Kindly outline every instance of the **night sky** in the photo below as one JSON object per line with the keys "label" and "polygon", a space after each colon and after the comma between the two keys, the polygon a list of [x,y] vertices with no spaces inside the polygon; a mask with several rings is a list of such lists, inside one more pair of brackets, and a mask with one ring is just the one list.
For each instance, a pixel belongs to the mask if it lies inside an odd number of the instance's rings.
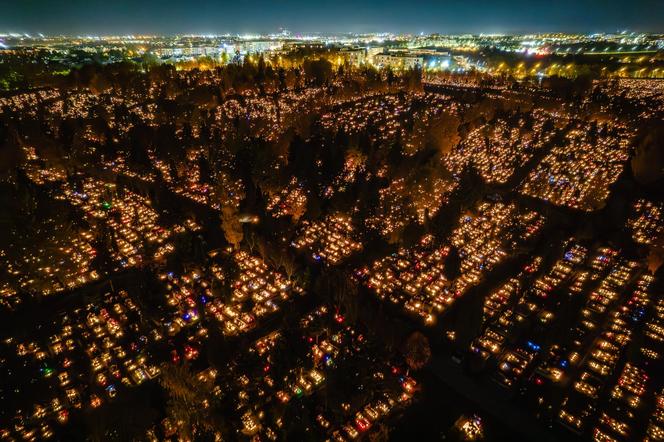
{"label": "night sky", "polygon": [[76,35],[81,34],[144,33],[167,34],[181,33],[274,32],[283,26],[294,32],[410,32],[414,33],[545,32],[550,31],[611,32],[624,29],[648,32],[664,32],[664,0],[548,0],[544,1],[508,0],[499,1],[479,0],[411,0],[405,1],[383,0],[238,0],[233,2],[216,0],[3,0],[0,3],[0,32],[20,32]]}

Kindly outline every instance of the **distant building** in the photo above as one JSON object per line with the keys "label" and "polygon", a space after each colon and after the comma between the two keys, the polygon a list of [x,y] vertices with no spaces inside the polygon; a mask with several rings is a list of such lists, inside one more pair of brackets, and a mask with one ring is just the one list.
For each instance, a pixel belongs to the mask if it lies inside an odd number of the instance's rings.
{"label": "distant building", "polygon": [[323,50],[327,48],[327,44],[324,42],[307,40],[305,41],[299,41],[289,41],[283,44],[282,49],[286,51],[296,50],[300,49],[319,50]]}
{"label": "distant building", "polygon": [[375,56],[384,52],[384,48],[382,47],[370,47],[368,48],[367,49],[367,56],[369,60],[374,60]]}
{"label": "distant building", "polygon": [[278,41],[272,40],[251,40],[249,41],[242,41],[237,44],[238,48],[237,48],[241,54],[252,53],[262,53],[282,49],[283,43]]}
{"label": "distant building", "polygon": [[368,62],[367,51],[363,48],[349,48],[347,49],[342,49],[339,54],[350,64],[354,66],[359,66]]}
{"label": "distant building", "polygon": [[420,68],[423,66],[424,58],[420,56],[405,54],[385,54],[381,53],[374,56],[373,61],[374,64],[381,68],[404,69],[411,69]]}

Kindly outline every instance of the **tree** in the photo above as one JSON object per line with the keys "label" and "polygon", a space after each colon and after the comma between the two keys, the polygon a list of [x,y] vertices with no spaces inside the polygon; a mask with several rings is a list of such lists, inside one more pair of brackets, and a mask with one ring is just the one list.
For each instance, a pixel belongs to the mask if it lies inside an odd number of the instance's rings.
{"label": "tree", "polygon": [[403,354],[408,365],[412,370],[418,370],[424,367],[428,363],[431,356],[431,351],[428,338],[418,331],[414,331],[405,343]]}
{"label": "tree", "polygon": [[143,123],[140,122],[132,127],[129,132],[129,159],[133,165],[145,169],[149,169],[151,166],[151,162],[148,153],[149,150],[152,145],[153,135],[154,137],[153,131],[150,127]]}
{"label": "tree", "polygon": [[420,67],[413,68],[415,69],[410,69],[405,75],[405,79],[406,85],[409,91],[414,92],[422,92],[422,71]]}
{"label": "tree", "polygon": [[189,366],[185,365],[167,365],[162,368],[160,383],[166,393],[168,398],[166,407],[168,415],[177,425],[180,438],[184,440],[192,440],[197,436],[214,431],[215,426],[211,415],[212,399],[210,393],[212,389],[208,382],[203,381],[194,375]]}
{"label": "tree", "polygon": [[253,230],[249,230],[248,234],[246,236],[245,241],[249,248],[249,251],[252,255],[254,252],[258,247],[261,241],[261,239]]}
{"label": "tree", "polygon": [[661,180],[664,176],[664,123],[661,121],[651,121],[639,128],[635,141],[635,154],[631,161],[631,164],[635,179],[642,184],[651,185]]}
{"label": "tree", "polygon": [[333,68],[332,63],[325,59],[312,60],[306,59],[304,65],[304,70],[307,77],[309,77],[316,86],[321,86],[327,83],[332,76],[333,72]]}
{"label": "tree", "polygon": [[0,122],[0,180],[7,180],[14,177],[15,174],[18,167],[22,165],[25,160],[25,154],[22,150],[15,134],[11,134],[9,130]]}
{"label": "tree", "polygon": [[307,205],[308,204],[294,204],[292,205],[291,214],[291,218],[294,225],[298,223],[300,218],[306,213]]}
{"label": "tree", "polygon": [[447,280],[452,281],[460,276],[461,263],[461,259],[458,248],[454,245],[450,246],[450,251],[445,261],[444,273]]}
{"label": "tree", "polygon": [[664,262],[664,233],[661,233],[654,243],[650,245],[650,249],[647,258],[647,264],[648,268],[652,274],[655,274]]}
{"label": "tree", "polygon": [[221,226],[227,241],[237,250],[242,242],[244,235],[243,229],[239,219],[239,213],[238,208],[230,204],[223,204],[221,210]]}
{"label": "tree", "polygon": [[91,268],[98,270],[101,273],[106,273],[113,266],[114,262],[112,251],[116,251],[115,242],[113,237],[113,233],[106,223],[101,223],[97,230],[97,234],[92,244],[96,252],[95,256],[90,264]]}
{"label": "tree", "polygon": [[283,259],[282,257],[281,267],[289,280],[292,280],[294,274],[297,268],[297,264],[293,256],[289,253],[288,249],[282,250]]}
{"label": "tree", "polygon": [[328,299],[336,307],[338,311],[344,314],[350,323],[354,323],[358,315],[358,288],[356,282],[338,268],[327,268],[317,281],[316,288],[319,293]]}
{"label": "tree", "polygon": [[437,149],[442,154],[447,154],[462,140],[458,132],[461,122],[458,116],[444,112],[437,120],[432,123],[431,127],[427,130],[425,143]]}
{"label": "tree", "polygon": [[459,189],[457,195],[461,206],[464,210],[472,208],[475,204],[477,200],[481,198],[484,192],[484,183],[482,178],[475,165],[471,163],[467,165],[461,173]]}

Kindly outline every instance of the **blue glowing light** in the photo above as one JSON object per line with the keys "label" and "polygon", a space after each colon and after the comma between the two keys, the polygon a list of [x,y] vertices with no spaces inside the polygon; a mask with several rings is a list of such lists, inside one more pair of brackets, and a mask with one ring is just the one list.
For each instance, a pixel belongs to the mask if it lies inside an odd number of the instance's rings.
{"label": "blue glowing light", "polygon": [[528,347],[532,350],[537,352],[540,351],[541,347],[538,345],[530,341],[528,341],[527,344]]}

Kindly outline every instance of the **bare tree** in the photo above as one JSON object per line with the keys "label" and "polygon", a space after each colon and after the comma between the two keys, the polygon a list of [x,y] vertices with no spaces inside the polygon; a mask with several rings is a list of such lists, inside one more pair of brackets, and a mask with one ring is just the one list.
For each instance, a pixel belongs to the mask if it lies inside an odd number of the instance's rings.
{"label": "bare tree", "polygon": [[192,440],[196,437],[214,430],[214,424],[210,413],[211,389],[210,385],[196,377],[189,367],[185,365],[167,365],[163,367],[160,383],[168,395],[167,410],[169,417],[178,425],[178,432],[181,440]]}

